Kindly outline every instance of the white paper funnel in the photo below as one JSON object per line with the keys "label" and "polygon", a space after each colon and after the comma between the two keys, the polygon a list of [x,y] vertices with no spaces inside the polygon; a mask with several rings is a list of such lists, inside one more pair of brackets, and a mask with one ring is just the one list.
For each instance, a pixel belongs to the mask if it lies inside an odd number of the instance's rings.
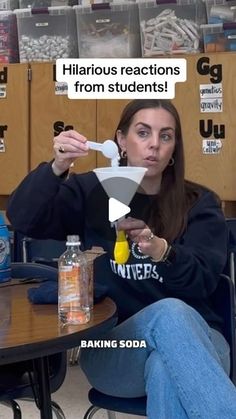
{"label": "white paper funnel", "polygon": [[141,182],[148,168],[141,167],[121,166],[117,167],[113,167],[97,168],[93,170],[108,196],[110,198],[112,197],[120,201],[126,205],[129,205]]}

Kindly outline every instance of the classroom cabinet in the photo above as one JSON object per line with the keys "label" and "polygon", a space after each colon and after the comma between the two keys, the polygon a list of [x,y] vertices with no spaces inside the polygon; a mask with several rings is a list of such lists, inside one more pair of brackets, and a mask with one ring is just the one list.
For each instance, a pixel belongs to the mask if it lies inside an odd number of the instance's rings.
{"label": "classroom cabinet", "polygon": [[[0,66],[0,148],[1,179],[0,186],[0,195],[7,195],[13,190],[26,174],[30,170],[34,168],[42,161],[50,161],[53,157],[53,137],[61,131],[73,128],[81,133],[91,140],[103,141],[114,137],[114,132],[119,120],[120,112],[129,100],[82,100],[68,99],[65,87],[57,83],[55,77],[55,63],[32,63],[30,64],[13,64]],[[215,190],[223,201],[236,201],[236,177],[235,173],[236,151],[236,120],[235,116],[236,102],[236,53],[214,53],[183,56],[187,61],[187,82],[176,84],[176,95],[173,101],[179,111],[182,122],[186,165],[186,178],[201,183]],[[72,170],[78,172],[83,172],[98,167],[107,166],[110,162],[100,154],[90,151],[87,157],[83,157],[77,162]]]}
{"label": "classroom cabinet", "polygon": [[[41,161],[50,161],[53,157],[53,138],[61,132],[65,130],[74,129],[90,139],[96,140],[96,100],[80,100],[68,98],[65,84],[57,83],[55,75],[55,64],[51,63],[35,63],[30,66],[31,81],[30,86],[30,167],[31,169],[35,168]],[[78,172],[84,172],[92,169],[96,167],[96,152],[90,151],[88,156],[80,158],[75,164],[72,170]]]}
{"label": "classroom cabinet", "polygon": [[[173,101],[179,112],[182,123],[186,166],[186,178],[205,185],[218,193],[222,201],[236,201],[236,116],[236,53],[221,53],[217,54],[198,54],[184,57],[187,61],[187,82],[176,84],[176,95]],[[119,121],[119,115],[128,100],[99,100],[97,107],[97,138],[101,141],[108,138],[113,138],[114,132]],[[106,159],[100,153],[97,160],[99,168],[107,164]]]}
{"label": "classroom cabinet", "polygon": [[186,162],[186,177],[191,180],[204,184],[216,191],[223,201],[236,201],[236,120],[235,116],[236,102],[236,55],[229,53],[214,54],[192,56],[188,63],[188,69],[187,80],[182,86],[180,82],[176,89],[176,96],[173,102],[178,108],[183,125],[183,131]]}
{"label": "classroom cabinet", "polygon": [[[50,161],[53,157],[53,137],[57,135],[63,130],[74,129],[82,133],[91,139],[96,139],[96,100],[69,100],[66,94],[57,94],[61,87],[56,84],[55,75],[55,65],[51,63],[39,64],[13,64],[0,66],[0,164],[1,170],[0,193],[0,206],[4,209],[6,201],[3,197],[9,195],[29,171],[35,168],[41,161]],[[96,167],[96,153],[92,150],[88,156],[80,159],[80,163],[76,162],[72,170],[79,172],[90,170]]]}
{"label": "classroom cabinet", "polygon": [[20,65],[16,64],[0,64],[0,166],[1,170],[0,181],[0,195],[8,195],[16,186],[27,173],[29,170],[29,94],[28,71],[28,66],[25,64]]}

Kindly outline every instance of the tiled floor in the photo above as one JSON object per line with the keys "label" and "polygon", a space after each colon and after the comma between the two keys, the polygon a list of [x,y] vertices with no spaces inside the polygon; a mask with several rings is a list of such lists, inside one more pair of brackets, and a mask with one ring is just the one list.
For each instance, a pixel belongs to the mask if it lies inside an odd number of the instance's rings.
{"label": "tiled floor", "polygon": [[[83,416],[90,404],[87,399],[87,396],[89,385],[84,375],[78,365],[72,366],[68,365],[67,375],[63,385],[57,392],[52,395],[52,399],[58,403],[64,412],[66,419],[83,419]],[[25,401],[18,401],[22,411],[22,419],[39,419],[40,417],[39,413],[33,402]],[[5,407],[0,404],[0,419],[12,419],[12,414],[9,408]],[[117,414],[117,419],[140,419],[140,416]],[[101,410],[94,415],[94,419],[107,419],[106,412]]]}

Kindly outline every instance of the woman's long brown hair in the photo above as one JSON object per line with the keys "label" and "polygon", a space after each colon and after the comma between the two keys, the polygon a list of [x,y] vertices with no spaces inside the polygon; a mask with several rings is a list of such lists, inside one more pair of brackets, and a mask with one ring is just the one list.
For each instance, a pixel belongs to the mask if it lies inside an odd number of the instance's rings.
{"label": "woman's long brown hair", "polygon": [[[149,226],[156,234],[171,242],[180,235],[186,229],[188,211],[196,201],[200,194],[202,189],[200,185],[189,182],[184,179],[185,170],[183,142],[181,125],[179,115],[174,105],[169,100],[149,99],[143,100],[134,100],[128,103],[122,113],[116,132],[119,130],[126,136],[135,114],[142,109],[155,108],[162,108],[169,112],[173,117],[175,121],[175,148],[173,153],[174,165],[168,165],[164,171],[162,176],[161,189],[152,205],[150,209]],[[127,164],[127,159],[121,158],[120,163],[123,166]],[[117,144],[116,133],[114,139]]]}

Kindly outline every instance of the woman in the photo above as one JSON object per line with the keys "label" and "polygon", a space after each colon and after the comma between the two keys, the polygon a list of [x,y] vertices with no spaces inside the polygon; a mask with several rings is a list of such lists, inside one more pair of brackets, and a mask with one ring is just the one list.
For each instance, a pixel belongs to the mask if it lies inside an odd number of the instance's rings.
{"label": "woman", "polygon": [[[227,231],[219,200],[214,193],[205,188],[184,180],[184,161],[181,125],[177,111],[168,100],[136,100],[129,103],[123,112],[115,135],[120,151],[122,165],[147,167],[147,171],[141,184],[131,203],[131,216],[118,223],[118,229],[124,229],[129,239],[131,252],[127,263],[120,265],[115,262],[113,254],[116,233],[107,220],[107,197],[93,173],[73,175],[66,179],[70,165],[75,159],[88,154],[87,138],[74,131],[64,132],[54,139],[55,156],[52,163],[44,163],[27,176],[10,198],[8,216],[14,228],[34,237],[64,239],[66,235],[79,233],[86,248],[92,245],[102,245],[107,251],[106,275],[101,275],[109,287],[109,293],[117,303],[119,315],[119,325],[101,338],[118,342],[117,347],[83,349],[81,356],[81,365],[91,384],[100,391],[116,396],[135,397],[147,394],[147,414],[149,419],[180,419],[185,418],[234,419],[236,410],[236,392],[229,378],[229,347],[221,333],[221,320],[214,310],[212,297],[227,259]],[[134,340],[143,344],[138,348],[121,348],[120,341]]]}

